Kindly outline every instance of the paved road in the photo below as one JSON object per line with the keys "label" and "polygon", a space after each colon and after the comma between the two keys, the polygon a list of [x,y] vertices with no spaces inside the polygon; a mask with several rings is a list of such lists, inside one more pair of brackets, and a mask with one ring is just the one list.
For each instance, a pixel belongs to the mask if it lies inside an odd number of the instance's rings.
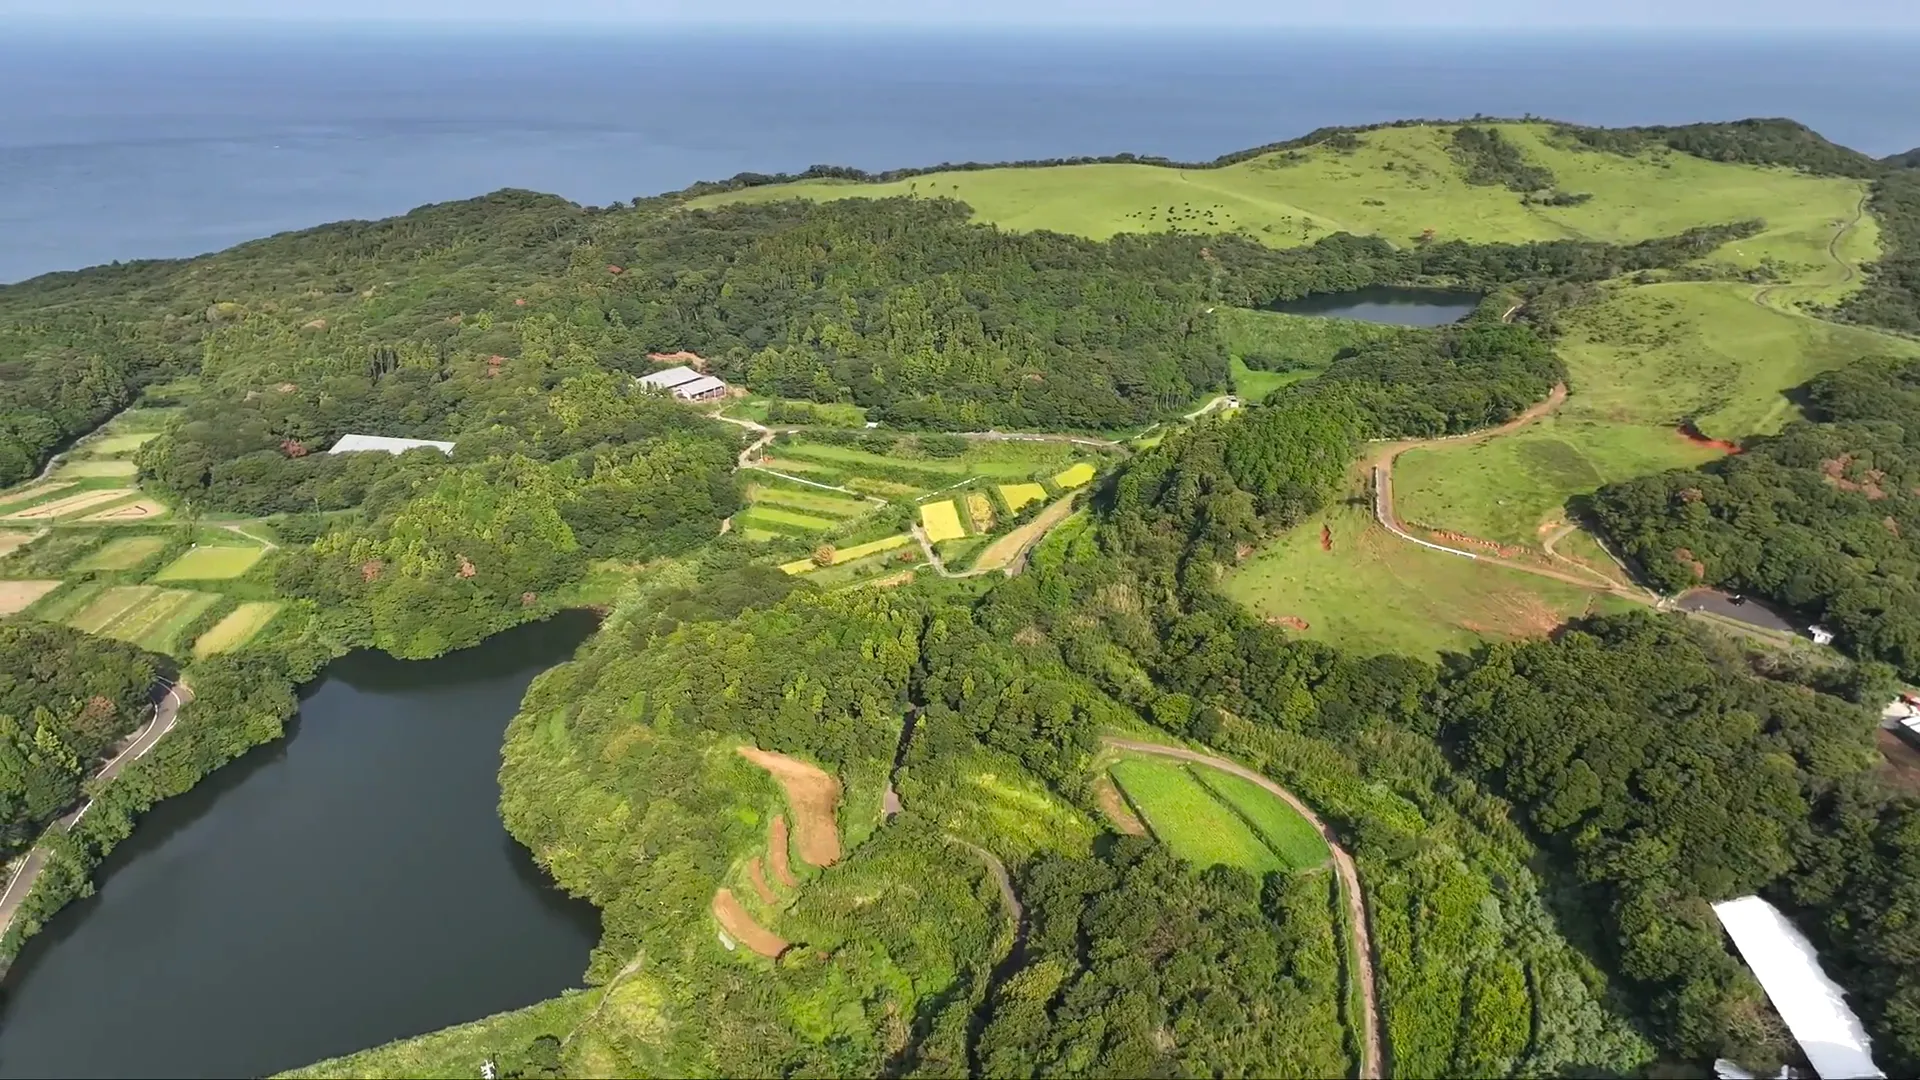
{"label": "paved road", "polygon": [[[92,783],[97,786],[115,778],[131,763],[141,758],[174,727],[180,707],[193,699],[192,690],[183,683],[171,686],[148,724],[111,760],[96,773]],[[36,844],[0,896],[0,937],[9,929],[15,914],[30,893],[47,860],[48,850]],[[92,807],[94,800],[90,799],[78,809],[56,821],[53,827],[63,832],[70,831]]]}
{"label": "paved road", "polygon": [[1160,756],[1206,765],[1257,784],[1284,801],[1316,828],[1329,847],[1347,909],[1359,968],[1364,1009],[1363,1056],[1360,1073],[1361,1080],[1377,1080],[1381,1077],[1383,1056],[1378,1001],[1366,907],[1355,864],[1329,828],[1303,801],[1268,777],[1224,758],[1180,747],[1108,737],[1103,742],[1116,749]]}

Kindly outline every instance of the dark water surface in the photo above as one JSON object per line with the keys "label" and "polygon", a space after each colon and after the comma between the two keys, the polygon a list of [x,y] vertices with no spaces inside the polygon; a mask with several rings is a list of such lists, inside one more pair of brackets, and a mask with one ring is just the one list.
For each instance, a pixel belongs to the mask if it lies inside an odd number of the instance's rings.
{"label": "dark water surface", "polygon": [[1377,286],[1343,293],[1314,295],[1298,300],[1277,302],[1268,306],[1270,310],[1297,315],[1338,317],[1376,323],[1423,327],[1440,326],[1456,322],[1473,312],[1482,299],[1478,294],[1448,290]]}
{"label": "dark water surface", "polygon": [[566,659],[593,629],[590,615],[570,613],[434,661],[406,662],[363,652],[336,661],[309,690],[287,739],[257,750],[148,814],[102,869],[98,896],[69,906],[24,952],[0,989],[0,1076],[258,1076],[535,1002],[580,982],[599,929],[596,911],[559,893],[499,822],[497,778],[502,734],[534,675]]}
{"label": "dark water surface", "polygon": [[703,32],[628,28],[595,34],[438,28],[347,31],[309,26],[224,30],[102,20],[86,32],[5,25],[0,41],[0,282],[118,259],[193,255],[280,231],[346,218],[373,218],[512,186],[603,204],[748,171],[796,171],[821,162],[870,168],[1133,152],[1196,160],[1304,134],[1323,125],[1529,113],[1583,123],[1622,125],[1787,116],[1878,157],[1920,145],[1920,38],[1908,34],[1567,33],[1254,31],[1205,33],[1050,31]]}

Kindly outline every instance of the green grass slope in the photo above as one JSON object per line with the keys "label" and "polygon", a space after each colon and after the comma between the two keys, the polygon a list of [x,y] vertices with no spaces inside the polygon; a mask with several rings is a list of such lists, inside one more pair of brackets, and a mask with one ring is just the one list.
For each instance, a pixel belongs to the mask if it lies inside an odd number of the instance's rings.
{"label": "green grass slope", "polygon": [[880,184],[810,181],[702,196],[689,204],[697,208],[739,201],[907,196],[953,198],[971,205],[979,219],[1017,230],[1051,230],[1101,239],[1122,233],[1166,231],[1244,232],[1274,246],[1297,246],[1337,231],[1376,234],[1401,243],[1430,229],[1441,239],[1519,241],[1573,238],[1628,242],[1676,233],[1689,227],[1755,217],[1768,221],[1768,232],[1743,244],[1736,261],[1752,265],[1767,257],[1805,263],[1819,262],[1830,225],[1856,212],[1865,191],[1859,180],[1814,177],[1788,170],[1712,162],[1660,148],[1631,157],[1574,147],[1545,124],[1506,124],[1498,129],[1533,162],[1554,171],[1560,191],[1594,196],[1578,206],[1529,205],[1506,187],[1469,185],[1451,149],[1452,126],[1390,128],[1360,133],[1358,149],[1340,150],[1327,145],[1271,154],[1217,169],[1182,169],[1140,164],[1104,164],[943,172]]}

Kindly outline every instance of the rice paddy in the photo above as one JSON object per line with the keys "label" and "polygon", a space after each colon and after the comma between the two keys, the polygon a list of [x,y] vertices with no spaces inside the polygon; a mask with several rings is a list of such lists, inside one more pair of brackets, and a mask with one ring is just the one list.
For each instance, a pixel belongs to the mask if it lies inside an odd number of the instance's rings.
{"label": "rice paddy", "polygon": [[965,537],[967,533],[961,522],[958,510],[952,500],[941,500],[921,505],[919,512],[923,529],[930,541],[936,543]]}
{"label": "rice paddy", "polygon": [[90,603],[65,621],[73,628],[122,640],[159,652],[173,652],[178,646],[177,636],[186,626],[221,599],[217,594],[143,585],[109,588],[99,592]]}
{"label": "rice paddy", "polygon": [[[912,542],[912,537],[906,533],[877,540],[835,549],[834,556],[829,565],[838,566],[873,555],[901,548]],[[782,564],[781,569],[790,574],[805,574],[820,568],[812,559],[804,559]]]}
{"label": "rice paddy", "polygon": [[1047,490],[1039,483],[1028,483],[1002,484],[998,486],[999,493],[1009,512],[1016,513],[1028,504],[1046,500]]}
{"label": "rice paddy", "polygon": [[221,546],[202,545],[192,548],[154,575],[153,581],[195,581],[228,579],[241,576],[264,556],[264,549],[255,547]]}
{"label": "rice paddy", "polygon": [[[1167,845],[1176,855],[1199,866],[1229,865],[1259,876],[1299,868],[1268,843],[1243,814],[1209,788],[1195,773],[1202,771],[1178,762],[1128,756],[1110,767],[1110,775],[1157,840]],[[1269,821],[1293,811],[1269,794],[1256,788],[1266,805],[1248,801]],[[1310,866],[1325,859],[1324,847],[1317,858]]]}
{"label": "rice paddy", "polygon": [[1094,478],[1097,471],[1091,463],[1081,462],[1055,475],[1052,480],[1056,486],[1064,490],[1070,490],[1083,486]]}

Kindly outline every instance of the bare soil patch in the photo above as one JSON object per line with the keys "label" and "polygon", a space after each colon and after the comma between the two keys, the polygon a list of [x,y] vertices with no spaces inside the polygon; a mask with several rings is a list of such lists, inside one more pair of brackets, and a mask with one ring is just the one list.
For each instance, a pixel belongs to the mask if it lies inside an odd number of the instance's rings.
{"label": "bare soil patch", "polygon": [[8,555],[29,543],[39,535],[35,532],[18,530],[0,530],[0,558]]}
{"label": "bare soil patch", "polygon": [[44,496],[74,486],[74,482],[55,482],[37,484],[0,496],[0,505],[7,505],[26,501]]}
{"label": "bare soil patch", "polygon": [[740,903],[730,889],[722,888],[716,892],[712,904],[713,913],[729,937],[765,957],[778,958],[791,946],[788,942],[758,924]]}
{"label": "bare soil patch", "polygon": [[1268,617],[1264,620],[1269,624],[1281,626],[1291,630],[1304,632],[1310,629],[1310,623],[1305,619],[1292,615],[1277,615]]}
{"label": "bare soil patch", "polygon": [[61,585],[59,580],[29,580],[25,581],[0,581],[0,617],[18,613]]}
{"label": "bare soil patch", "polygon": [[1146,826],[1133,812],[1109,777],[1103,773],[1095,783],[1094,792],[1101,810],[1118,831],[1126,835],[1139,836],[1146,835]]}
{"label": "bare soil patch", "polygon": [[841,788],[838,781],[818,767],[781,754],[743,745],[737,749],[743,757],[771,773],[784,790],[794,818],[796,837],[801,859],[809,865],[824,868],[836,864],[841,856],[836,814]]}
{"label": "bare soil patch", "polygon": [[760,859],[756,857],[749,860],[746,867],[746,871],[751,885],[762,902],[770,905],[777,903],[777,897],[766,880]]}
{"label": "bare soil patch", "polygon": [[776,879],[786,888],[797,888],[799,883],[791,869],[789,858],[789,835],[787,821],[783,815],[775,815],[770,822],[769,831],[769,861]]}
{"label": "bare soil patch", "polygon": [[1880,727],[1875,733],[1876,744],[1884,760],[1880,773],[1891,782],[1910,792],[1920,792],[1920,751],[1907,744],[1896,733]]}
{"label": "bare soil patch", "polygon": [[89,522],[121,522],[142,520],[160,517],[168,513],[168,508],[155,500],[143,498],[126,505],[97,513],[81,520]]}

